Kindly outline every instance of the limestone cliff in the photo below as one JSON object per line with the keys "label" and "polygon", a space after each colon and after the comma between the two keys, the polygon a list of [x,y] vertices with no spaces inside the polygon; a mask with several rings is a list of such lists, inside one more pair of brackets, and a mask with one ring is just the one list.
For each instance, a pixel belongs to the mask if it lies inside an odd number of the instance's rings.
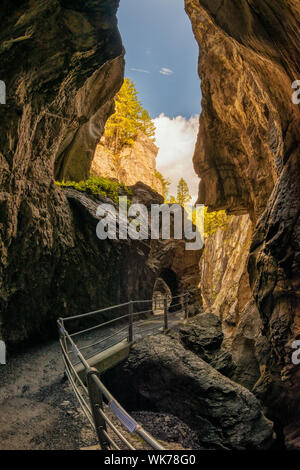
{"label": "limestone cliff", "polygon": [[258,310],[252,296],[247,268],[250,247],[253,231],[253,225],[248,215],[233,216],[226,227],[220,228],[213,234],[206,238],[204,251],[200,261],[200,282],[203,301],[203,308],[216,314],[222,321],[225,338],[224,344],[231,353],[237,366],[234,375],[234,379],[251,390],[259,378],[260,372],[258,356],[263,342],[261,333],[262,325]]}
{"label": "limestone cliff", "polygon": [[300,58],[299,51],[300,29],[300,0],[253,0],[249,1],[185,0],[186,10],[191,19],[195,36],[200,47],[199,68],[203,95],[199,134],[194,157],[194,166],[201,179],[199,199],[212,209],[226,209],[229,213],[238,214],[248,213],[255,225],[249,265],[250,285],[263,325],[263,336],[267,345],[260,363],[263,374],[255,390],[269,408],[269,414],[284,432],[286,445],[291,448],[300,447],[299,428],[300,417],[299,404],[300,369],[291,362],[292,351],[291,344],[300,334],[299,276],[300,270],[299,191],[300,117],[299,107],[292,102],[292,82],[300,77]]}
{"label": "limestone cliff", "polygon": [[158,153],[158,149],[151,139],[140,131],[133,145],[125,147],[121,153],[120,157],[116,162],[105,145],[105,137],[102,138],[96,149],[95,155],[92,162],[91,173],[100,176],[116,179],[129,187],[140,181],[149,186],[160,194],[163,194],[163,186],[161,180],[155,175],[156,167],[156,158]]}
{"label": "limestone cliff", "polygon": [[232,213],[249,212],[253,219],[262,213],[284,164],[295,149],[299,134],[299,108],[292,103],[292,82],[299,76],[299,2],[259,0],[246,1],[194,0],[185,0],[186,9],[191,19],[195,36],[200,46],[199,67],[203,95],[199,134],[194,159],[195,169],[201,178],[199,198],[211,208],[219,209],[225,208]]}

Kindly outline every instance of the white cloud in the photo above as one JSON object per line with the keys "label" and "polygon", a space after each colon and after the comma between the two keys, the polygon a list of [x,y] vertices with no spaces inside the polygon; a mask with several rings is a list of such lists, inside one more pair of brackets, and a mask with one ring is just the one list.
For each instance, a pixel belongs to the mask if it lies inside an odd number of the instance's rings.
{"label": "white cloud", "polygon": [[174,71],[168,68],[164,67],[160,69],[160,73],[163,75],[164,75],[168,76],[173,74],[174,72]]}
{"label": "white cloud", "polygon": [[135,72],[150,74],[150,71],[148,70],[137,68],[130,68],[131,71],[137,71]]}
{"label": "white cloud", "polygon": [[167,178],[172,182],[170,189],[169,194],[176,196],[177,190],[177,185],[180,178],[182,177],[187,181],[194,203],[197,198],[198,192],[199,179],[194,170],[192,161],[199,125],[199,116],[193,116],[189,119],[179,116],[172,118],[162,114],[153,120],[156,127],[156,144],[159,148],[159,152],[157,158],[157,169]]}

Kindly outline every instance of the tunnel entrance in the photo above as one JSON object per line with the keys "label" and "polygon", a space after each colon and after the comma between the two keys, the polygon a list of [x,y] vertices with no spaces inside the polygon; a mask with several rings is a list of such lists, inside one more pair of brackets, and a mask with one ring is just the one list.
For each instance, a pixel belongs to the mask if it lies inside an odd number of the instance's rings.
{"label": "tunnel entrance", "polygon": [[170,312],[175,311],[181,309],[180,299],[176,296],[180,295],[178,279],[176,273],[171,269],[166,269],[161,272],[154,285],[153,294],[153,310],[154,314],[159,314],[163,313],[164,306],[163,301],[164,298],[167,297],[167,305]]}
{"label": "tunnel entrance", "polygon": [[155,283],[153,291],[153,313],[156,315],[163,314],[164,310],[164,299],[167,298],[167,304],[168,308],[169,308],[172,302],[172,293],[169,287],[165,281],[161,278],[158,278]]}

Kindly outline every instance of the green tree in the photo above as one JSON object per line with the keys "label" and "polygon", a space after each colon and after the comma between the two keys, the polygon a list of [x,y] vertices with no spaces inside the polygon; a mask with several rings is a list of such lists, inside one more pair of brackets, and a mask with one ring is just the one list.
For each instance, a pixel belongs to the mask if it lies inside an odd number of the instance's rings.
{"label": "green tree", "polygon": [[177,188],[177,203],[183,205],[186,203],[187,203],[192,199],[190,193],[189,195],[189,190],[188,186],[186,182],[183,178],[181,178],[178,183]]}
{"label": "green tree", "polygon": [[123,148],[134,143],[139,131],[142,132],[154,140],[155,131],[155,127],[147,111],[142,106],[138,98],[138,94],[134,82],[126,77],[120,90],[115,99],[115,112],[108,120],[106,124],[104,136],[105,144],[114,158],[118,158]]}
{"label": "green tree", "polygon": [[155,177],[160,180],[162,184],[162,188],[163,192],[162,194],[165,200],[166,201],[169,189],[171,182],[164,177],[159,171],[155,170]]}
{"label": "green tree", "polygon": [[227,215],[225,211],[218,211],[208,212],[208,208],[206,207],[205,206],[204,213],[204,224],[205,234],[208,236],[212,235],[220,228],[224,230],[226,229],[231,218],[231,217]]}
{"label": "green tree", "polygon": [[140,130],[154,141],[155,141],[155,137],[154,139],[156,129],[154,124],[147,110],[144,109],[143,108],[139,119],[141,124]]}

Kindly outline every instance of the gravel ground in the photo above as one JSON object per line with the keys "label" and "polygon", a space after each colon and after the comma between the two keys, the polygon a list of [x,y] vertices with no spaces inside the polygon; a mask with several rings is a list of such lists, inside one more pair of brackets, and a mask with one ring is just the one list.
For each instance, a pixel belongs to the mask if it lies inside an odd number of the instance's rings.
{"label": "gravel ground", "polygon": [[7,366],[0,366],[0,450],[7,450],[39,450],[74,449],[94,445],[96,441],[88,423],[78,408],[77,401],[63,375],[63,367],[57,340],[26,351],[21,354],[9,358]]}
{"label": "gravel ground", "polygon": [[[82,412],[68,382],[64,378],[62,361],[58,341],[52,341],[27,350],[21,353],[8,358],[7,366],[0,366],[0,450],[75,450],[96,445],[97,441],[91,427]],[[177,423],[171,434],[167,432],[167,428],[174,426],[174,418],[141,412],[141,414],[135,414],[135,418],[160,440],[175,443],[167,448],[181,448],[181,445],[188,446],[195,444],[192,435],[185,429],[185,425]],[[183,430],[183,434],[190,437],[182,438],[180,429]],[[92,337],[86,337],[87,344],[91,341]],[[173,424],[169,426],[168,420],[170,418]]]}
{"label": "gravel ground", "polygon": [[191,450],[200,449],[200,447],[196,433],[190,429],[187,425],[178,418],[172,415],[164,413],[157,413],[146,411],[140,411],[138,412],[131,412],[134,419],[140,423],[151,435],[165,444],[165,447],[169,449],[178,450],[182,449]]}

